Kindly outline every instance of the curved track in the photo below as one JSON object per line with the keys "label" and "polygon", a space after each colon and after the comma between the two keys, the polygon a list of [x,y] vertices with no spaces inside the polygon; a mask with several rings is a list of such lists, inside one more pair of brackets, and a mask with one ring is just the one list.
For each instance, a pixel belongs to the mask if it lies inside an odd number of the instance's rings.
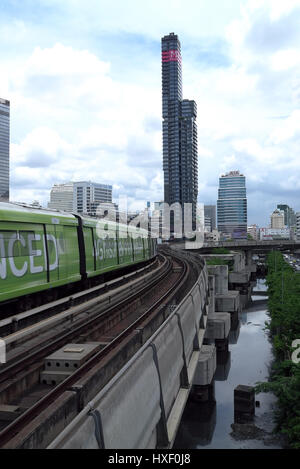
{"label": "curved track", "polygon": [[[179,255],[172,253],[172,259],[169,252],[164,257],[163,266],[160,273],[153,278],[137,291],[131,293],[114,305],[88,319],[83,320],[67,331],[63,331],[58,335],[45,343],[41,343],[37,349],[4,368],[0,375],[0,402],[5,402],[2,393],[6,392],[6,396],[11,395],[5,388],[7,382],[15,380],[17,389],[17,378],[19,374],[23,376],[26,369],[30,373],[31,367],[42,362],[46,356],[68,343],[81,341],[101,340],[106,335],[106,345],[97,351],[93,356],[61,383],[53,388],[48,388],[40,399],[0,432],[0,447],[19,447],[17,442],[18,436],[39,415],[57,399],[95,366],[100,363],[115,350],[121,347],[132,334],[140,334],[140,345],[143,345],[144,335],[147,325],[155,318],[159,317],[160,323],[164,320],[166,314],[166,306],[185,291],[191,272],[191,264]],[[119,312],[121,320],[115,322],[111,327],[106,328],[102,325],[114,316],[118,317]],[[121,315],[124,310],[133,310],[126,318]],[[107,340],[107,333],[111,339]]]}

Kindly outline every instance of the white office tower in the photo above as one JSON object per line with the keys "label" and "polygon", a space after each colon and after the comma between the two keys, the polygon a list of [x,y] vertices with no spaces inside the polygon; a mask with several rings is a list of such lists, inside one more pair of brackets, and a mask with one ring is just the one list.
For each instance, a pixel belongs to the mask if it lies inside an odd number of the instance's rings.
{"label": "white office tower", "polygon": [[62,184],[55,184],[51,190],[50,195],[50,201],[47,208],[60,210],[69,212],[73,212],[73,182]]}

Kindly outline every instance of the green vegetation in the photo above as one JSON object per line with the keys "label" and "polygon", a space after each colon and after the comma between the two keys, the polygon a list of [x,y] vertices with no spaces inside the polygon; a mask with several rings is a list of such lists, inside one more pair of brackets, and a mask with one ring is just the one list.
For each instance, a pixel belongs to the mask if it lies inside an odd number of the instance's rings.
{"label": "green vegetation", "polygon": [[225,260],[217,257],[213,257],[211,258],[206,260],[207,265],[226,265],[230,266],[230,260]]}
{"label": "green vegetation", "polygon": [[229,249],[220,247],[221,248],[213,248],[212,250],[212,254],[230,254],[230,250]]}
{"label": "green vegetation", "polygon": [[278,252],[273,252],[269,254],[267,261],[268,268],[267,283],[269,296],[268,307],[270,314],[270,323],[266,325],[269,330],[273,343],[275,357],[275,361],[273,365],[269,382],[263,383],[259,383],[256,388],[257,392],[263,392],[272,391],[278,397],[278,408],[276,415],[277,430],[287,435],[289,443],[292,448],[300,449],[300,363],[296,364],[290,359],[293,351],[292,342],[296,339],[300,339],[300,275],[295,272],[284,260],[282,254]]}
{"label": "green vegetation", "polygon": [[[206,259],[207,266],[208,265],[226,265],[228,266],[228,270],[231,271],[233,270],[233,260],[231,259],[223,259],[219,257],[215,256],[217,257],[211,257],[210,259]],[[219,255],[226,254],[230,254],[230,250],[226,248],[213,248],[211,252],[213,254]]]}

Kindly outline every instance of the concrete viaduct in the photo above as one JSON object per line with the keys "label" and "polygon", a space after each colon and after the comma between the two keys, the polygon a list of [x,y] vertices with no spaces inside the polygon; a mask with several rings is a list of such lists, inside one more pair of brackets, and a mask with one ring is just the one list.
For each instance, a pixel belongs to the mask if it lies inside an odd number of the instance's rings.
{"label": "concrete viaduct", "polygon": [[[254,283],[256,267],[252,262],[250,254],[259,250],[282,249],[300,249],[300,243],[283,241],[273,242],[236,241],[203,246],[198,252],[190,253],[186,251],[186,256],[197,256],[202,267],[197,280],[190,291],[180,304],[173,306],[173,312],[135,355],[93,399],[86,403],[83,409],[48,446],[48,448],[98,448],[117,449],[172,448],[184,408],[191,391],[202,401],[209,400],[216,364],[216,350],[228,347],[228,333],[238,325],[238,316],[244,304],[249,300]],[[212,247],[226,247],[234,251],[229,254],[217,256],[231,260],[231,269],[226,265],[208,265],[202,261],[210,257],[208,253]]]}
{"label": "concrete viaduct", "polygon": [[266,241],[246,240],[236,240],[232,241],[224,241],[205,243],[198,249],[201,249],[201,252],[210,252],[214,248],[222,247],[223,248],[227,248],[231,250],[239,250],[257,252],[266,252],[274,250],[278,250],[282,251],[287,250],[291,250],[295,251],[300,249],[300,240],[270,240]]}

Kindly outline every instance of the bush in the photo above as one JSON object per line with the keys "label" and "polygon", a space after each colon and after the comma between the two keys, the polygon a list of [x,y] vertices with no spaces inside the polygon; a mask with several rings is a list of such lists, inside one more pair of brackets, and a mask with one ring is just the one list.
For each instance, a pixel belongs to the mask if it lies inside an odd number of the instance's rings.
{"label": "bush", "polygon": [[291,345],[294,340],[300,338],[300,275],[295,272],[284,260],[282,254],[276,251],[269,254],[267,260],[268,271],[267,280],[268,292],[269,296],[268,303],[268,308],[270,315],[270,322],[267,327],[269,328],[274,347],[275,359],[270,378],[270,382],[257,384],[257,392],[265,391],[272,391],[278,397],[278,410],[276,414],[277,430],[287,435],[291,447],[300,449],[300,364],[296,364],[291,361],[292,349]]}

